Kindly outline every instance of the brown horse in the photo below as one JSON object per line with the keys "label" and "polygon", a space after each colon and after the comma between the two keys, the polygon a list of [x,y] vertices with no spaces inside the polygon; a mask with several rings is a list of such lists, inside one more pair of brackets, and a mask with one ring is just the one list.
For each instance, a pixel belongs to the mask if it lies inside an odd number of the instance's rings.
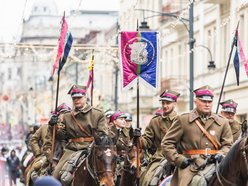
{"label": "brown horse", "polygon": [[[121,175],[120,184],[120,186],[135,186],[137,183],[137,169],[138,171],[137,165],[138,157],[139,159],[139,163],[142,158],[142,152],[141,148],[137,149],[137,146],[136,146],[132,144],[131,145],[127,147],[126,151],[124,154],[124,163]],[[139,166],[139,170],[140,172],[140,168]]]}
{"label": "brown horse", "polygon": [[235,143],[230,150],[226,156],[216,168],[216,174],[213,176],[208,185],[211,186],[244,186],[248,184],[248,145],[247,122],[243,122],[242,127],[242,134],[241,139],[235,142]]}
{"label": "brown horse", "polygon": [[93,143],[88,156],[79,164],[75,172],[74,173],[74,177],[72,185],[75,186],[113,186],[114,184],[114,178],[116,166],[116,161],[117,155],[115,143],[117,142],[112,140],[112,139],[105,135],[101,136],[95,136],[95,142]]}

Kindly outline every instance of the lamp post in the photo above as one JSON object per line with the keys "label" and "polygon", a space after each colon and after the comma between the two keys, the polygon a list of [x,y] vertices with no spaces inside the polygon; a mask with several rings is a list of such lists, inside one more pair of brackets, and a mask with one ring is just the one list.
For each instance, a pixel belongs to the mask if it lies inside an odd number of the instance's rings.
{"label": "lamp post", "polygon": [[[140,29],[149,29],[149,26],[148,26],[146,21],[144,20],[146,19],[158,16],[163,16],[172,17],[177,19],[182,22],[186,29],[188,33],[189,41],[188,40],[189,48],[189,109],[192,110],[193,108],[193,100],[194,94],[193,96],[194,84],[194,45],[195,41],[194,36],[194,23],[193,17],[194,19],[194,0],[189,0],[189,19],[184,18],[177,15],[178,13],[179,12],[169,13],[161,12],[145,9],[136,9],[134,10],[143,11],[143,20],[141,23]],[[144,12],[151,12],[155,13],[154,15],[144,18]],[[189,23],[188,24],[188,27],[187,25],[185,22]]]}
{"label": "lamp post", "polygon": [[208,65],[208,69],[210,70],[214,70],[216,67],[214,60],[213,62],[212,54],[209,48],[204,45],[197,45],[194,47],[201,47],[207,49],[208,52],[210,56],[210,60]]}

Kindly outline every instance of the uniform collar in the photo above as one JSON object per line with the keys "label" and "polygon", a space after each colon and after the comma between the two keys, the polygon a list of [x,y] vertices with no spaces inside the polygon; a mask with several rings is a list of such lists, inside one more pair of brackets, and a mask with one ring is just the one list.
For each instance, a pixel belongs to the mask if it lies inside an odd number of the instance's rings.
{"label": "uniform collar", "polygon": [[[200,116],[196,109],[192,110],[189,114],[189,122],[191,123],[198,118],[200,118]],[[211,113],[209,116],[209,118],[211,118],[219,125],[221,125],[221,122],[219,116],[217,114]]]}
{"label": "uniform collar", "polygon": [[84,108],[80,109],[73,109],[73,111],[72,111],[74,115],[76,115],[80,113],[86,113],[92,109],[92,107],[90,105],[86,104],[86,106]]}
{"label": "uniform collar", "polygon": [[170,114],[166,115],[162,115],[162,118],[165,119],[169,118],[170,122],[171,121],[177,116],[177,113],[174,111],[173,110]]}

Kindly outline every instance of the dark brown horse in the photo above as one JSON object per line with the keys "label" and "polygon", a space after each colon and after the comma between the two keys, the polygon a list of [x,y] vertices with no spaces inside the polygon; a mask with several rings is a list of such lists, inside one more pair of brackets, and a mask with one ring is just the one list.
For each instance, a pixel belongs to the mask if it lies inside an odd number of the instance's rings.
{"label": "dark brown horse", "polygon": [[[142,158],[142,152],[141,148],[137,149],[137,146],[131,144],[128,148],[127,146],[126,152],[124,154],[124,163],[121,175],[120,184],[120,186],[135,186],[137,183],[137,169],[138,171],[137,162],[139,157],[139,163]],[[140,172],[140,168],[139,166],[139,170]]]}
{"label": "dark brown horse", "polygon": [[95,142],[93,143],[88,156],[79,165],[74,173],[74,177],[72,185],[75,186],[113,186],[114,184],[114,180],[116,165],[116,161],[117,155],[115,143],[117,142],[112,140],[112,139],[105,135],[101,136],[95,137]]}
{"label": "dark brown horse", "polygon": [[247,122],[243,122],[242,127],[242,134],[241,139],[235,142],[235,143],[230,150],[226,156],[217,167],[215,175],[213,176],[208,185],[211,186],[246,186],[248,183],[248,145]]}

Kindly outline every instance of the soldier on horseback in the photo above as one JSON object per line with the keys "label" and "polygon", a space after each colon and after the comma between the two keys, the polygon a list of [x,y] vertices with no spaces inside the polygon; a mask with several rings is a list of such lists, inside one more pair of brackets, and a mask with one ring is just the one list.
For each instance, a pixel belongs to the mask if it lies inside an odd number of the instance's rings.
{"label": "soldier on horseback", "polygon": [[236,111],[238,104],[234,101],[231,99],[229,100],[227,100],[220,103],[221,106],[222,104],[222,108],[221,115],[228,119],[230,126],[231,130],[232,130],[233,139],[234,143],[239,137],[241,133],[241,123],[240,123],[234,119],[236,112]]}
{"label": "soldier on horseback", "polygon": [[[61,130],[57,131],[58,138],[69,140],[65,148],[64,153],[55,168],[53,174],[54,177],[61,181],[63,185],[70,185],[73,178],[72,174],[76,167],[77,162],[80,157],[86,157],[90,144],[94,141],[93,135],[93,131],[100,132],[98,133],[108,134],[106,119],[102,111],[87,104],[86,90],[86,86],[81,86],[73,85],[69,92],[68,92],[71,96],[74,108],[70,113],[66,113],[63,118],[62,122],[60,124],[64,126]],[[51,125],[56,125],[58,121],[56,116],[54,116],[49,123]]]}
{"label": "soldier on horseback", "polygon": [[[167,161],[162,154],[161,143],[162,140],[165,134],[166,134],[172,123],[175,119],[177,115],[178,114],[174,111],[177,101],[177,100],[180,95],[178,92],[171,90],[165,90],[160,96],[160,100],[162,105],[163,113],[164,114],[160,116],[156,116],[152,118],[149,124],[146,128],[144,133],[141,137],[142,148],[147,149],[151,148],[154,143],[156,147],[156,151],[154,155],[150,158],[150,162],[147,167],[147,168],[141,175],[140,182],[142,186],[153,185],[158,185],[158,181],[159,181],[155,175],[154,174],[156,169],[161,165],[161,161],[163,161],[163,166],[171,166],[166,164]],[[136,130],[135,135],[137,132]],[[166,173],[169,174],[171,173]]]}
{"label": "soldier on horseback", "polygon": [[176,166],[176,168],[171,181],[172,186],[200,185],[199,186],[207,185],[206,175],[211,177],[215,169],[213,162],[220,162],[225,154],[226,155],[232,145],[233,139],[231,130],[227,120],[219,115],[212,113],[213,90],[208,86],[204,86],[194,90],[195,96],[196,96],[195,101],[196,108],[189,113],[183,114],[177,117],[162,141],[162,145],[163,153],[168,160]]}
{"label": "soldier on horseback", "polygon": [[[30,141],[30,145],[33,153],[35,157],[34,161],[33,161],[31,166],[27,175],[28,180],[27,178],[26,184],[28,181],[29,177],[31,178],[33,182],[37,179],[37,177],[48,174],[48,168],[50,161],[49,162],[50,157],[52,142],[52,129],[49,128],[49,125],[45,124],[39,128],[31,138]],[[63,115],[64,113],[68,112],[72,109],[64,103],[57,108],[57,113],[60,121],[61,119],[62,121]],[[55,147],[60,148],[57,146],[61,146],[61,141],[60,143],[56,143]],[[55,110],[54,112],[51,114],[55,114]],[[58,125],[58,129],[59,131],[59,127]],[[58,158],[60,157],[55,157]]]}

